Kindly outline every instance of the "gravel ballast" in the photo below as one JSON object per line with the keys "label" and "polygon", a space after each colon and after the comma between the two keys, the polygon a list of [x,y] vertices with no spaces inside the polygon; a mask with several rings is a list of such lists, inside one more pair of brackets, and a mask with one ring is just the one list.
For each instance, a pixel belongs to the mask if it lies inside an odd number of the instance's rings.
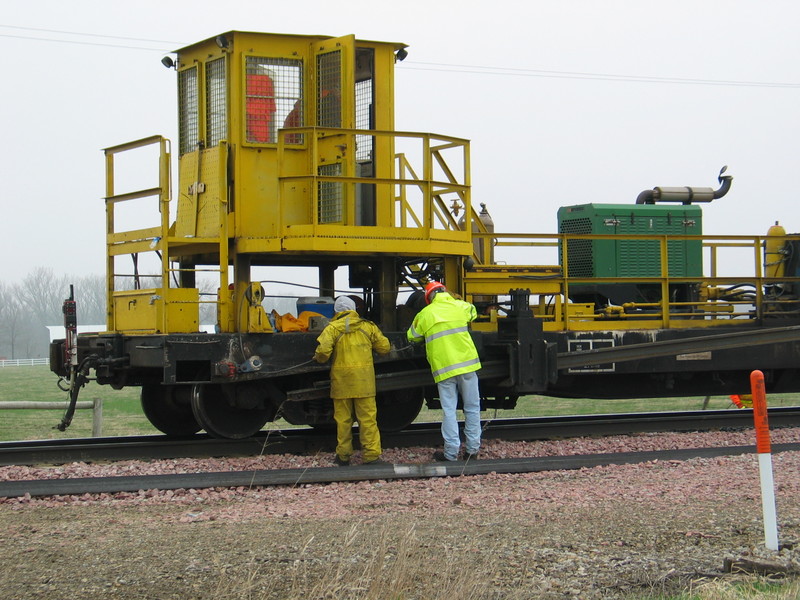
{"label": "gravel ballast", "polygon": [[[11,598],[440,598],[636,598],[650,592],[688,589],[715,579],[739,576],[722,572],[726,560],[765,561],[790,577],[800,566],[800,555],[793,546],[800,536],[800,452],[787,452],[773,455],[780,542],[788,547],[776,553],[765,550],[756,455],[670,461],[529,474],[496,474],[428,479],[253,488],[165,491],[38,498],[0,499],[0,535],[5,563],[0,573],[0,596]],[[753,444],[753,431],[624,436],[537,442],[489,442],[481,453],[484,458],[556,455]],[[132,461],[99,465],[79,463],[48,468],[1,467],[0,478],[15,479],[124,475],[240,469],[291,468],[330,465],[331,456],[267,456],[208,460]],[[427,462],[431,448],[387,449],[383,458],[392,462]],[[800,427],[773,431],[773,443],[800,442]]]}

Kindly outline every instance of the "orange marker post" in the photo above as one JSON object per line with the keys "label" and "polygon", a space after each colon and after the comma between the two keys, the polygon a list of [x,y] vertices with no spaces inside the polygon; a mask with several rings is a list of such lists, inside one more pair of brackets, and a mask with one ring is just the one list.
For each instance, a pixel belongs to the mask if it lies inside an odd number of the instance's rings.
{"label": "orange marker post", "polygon": [[778,551],[778,541],[776,507],[774,492],[774,484],[770,437],[767,412],[767,405],[763,372],[756,370],[751,373],[750,378],[753,401],[753,410],[756,435],[756,447],[758,455],[765,536],[765,544],[768,549]]}

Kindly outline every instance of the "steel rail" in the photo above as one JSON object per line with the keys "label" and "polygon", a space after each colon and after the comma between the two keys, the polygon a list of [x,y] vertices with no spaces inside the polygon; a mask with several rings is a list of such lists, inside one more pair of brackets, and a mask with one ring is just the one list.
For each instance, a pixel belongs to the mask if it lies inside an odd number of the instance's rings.
{"label": "steel rail", "polygon": [[[377,373],[376,378],[376,392],[384,392],[418,387],[423,383],[427,385],[433,385],[433,379],[430,368],[416,370],[402,371],[395,373]],[[312,387],[291,390],[286,393],[286,400],[291,402],[298,401],[304,401],[330,397],[330,380],[317,381]],[[503,377],[508,377],[508,364],[504,361],[483,361],[481,364],[480,377],[488,379]]]}
{"label": "steel rail", "polygon": [[703,351],[723,350],[751,346],[800,341],[800,326],[789,326],[772,328],[686,338],[608,347],[576,352],[557,353],[557,369],[561,370],[614,362],[626,362]]}
{"label": "steel rail", "polygon": [[[0,497],[32,497],[102,493],[136,492],[142,490],[165,490],[227,487],[294,486],[298,485],[375,480],[398,480],[500,473],[522,473],[589,468],[597,466],[631,464],[660,460],[680,460],[749,454],[755,453],[755,446],[738,446],[732,447],[698,448],[641,452],[609,453],[567,456],[460,461],[442,463],[363,465],[348,467],[326,467],[279,470],[235,471],[160,475],[13,481],[0,482]],[[800,451],[800,443],[772,445],[772,452]]]}
{"label": "steel rail", "polygon": [[[176,439],[161,435],[10,442],[0,442],[0,466],[44,464],[59,464],[82,461],[156,459],[223,456],[256,456],[262,454],[298,454],[333,451],[336,436],[331,432],[304,428],[264,431],[252,438],[237,440],[216,439],[204,434]],[[483,438],[520,441],[603,435],[620,435],[648,432],[683,431],[753,427],[752,409],[719,410],[540,417],[513,419],[483,417]],[[382,434],[383,447],[437,446],[441,444],[440,423],[415,423],[402,432]],[[800,426],[800,407],[774,407],[769,410],[769,422],[772,427]]]}
{"label": "steel rail", "polygon": [[78,438],[63,440],[39,440],[15,442],[0,442],[0,466],[15,465],[58,464],[82,461],[155,459],[225,456],[256,456],[260,454],[288,453],[299,454],[318,451],[330,445],[332,433],[309,429],[262,430],[257,436],[238,440],[220,439],[204,434],[175,438],[162,435],[130,436],[99,438]]}

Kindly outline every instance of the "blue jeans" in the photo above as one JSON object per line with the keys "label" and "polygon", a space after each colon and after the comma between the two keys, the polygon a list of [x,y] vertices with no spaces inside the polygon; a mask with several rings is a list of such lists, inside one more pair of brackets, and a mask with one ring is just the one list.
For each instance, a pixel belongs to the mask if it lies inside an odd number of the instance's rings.
{"label": "blue jeans", "polygon": [[441,381],[437,384],[443,415],[441,430],[444,442],[444,455],[447,460],[457,460],[461,444],[459,434],[456,408],[459,392],[462,399],[465,422],[464,431],[466,452],[470,454],[476,454],[480,447],[481,436],[480,415],[480,398],[477,372],[471,372],[465,374],[457,375]]}

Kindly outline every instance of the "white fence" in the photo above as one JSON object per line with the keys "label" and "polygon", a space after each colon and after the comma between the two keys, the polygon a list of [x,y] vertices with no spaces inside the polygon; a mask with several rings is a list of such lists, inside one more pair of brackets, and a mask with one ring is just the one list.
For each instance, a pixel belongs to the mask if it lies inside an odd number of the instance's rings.
{"label": "white fence", "polygon": [[26,366],[45,365],[49,365],[49,358],[34,358],[32,359],[0,359],[0,367]]}

